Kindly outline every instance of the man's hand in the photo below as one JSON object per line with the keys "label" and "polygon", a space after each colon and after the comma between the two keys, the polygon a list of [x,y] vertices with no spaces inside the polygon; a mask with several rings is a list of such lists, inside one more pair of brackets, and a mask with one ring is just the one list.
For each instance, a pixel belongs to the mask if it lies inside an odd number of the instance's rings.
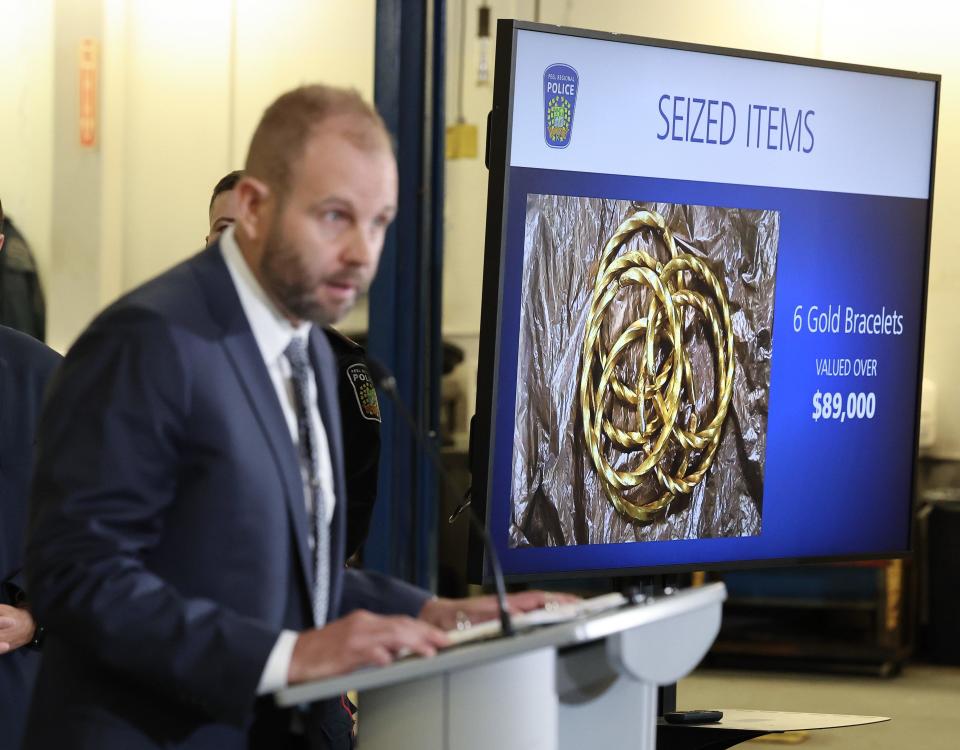
{"label": "man's hand", "polygon": [[449,644],[443,632],[425,622],[402,616],[385,617],[360,610],[320,628],[299,633],[288,672],[288,684],[292,685],[347,673],[364,666],[384,666],[392,662],[400,652],[429,656]]}
{"label": "man's hand", "polygon": [[0,604],[0,655],[10,652],[31,642],[34,636],[35,624],[31,614],[28,610]]}
{"label": "man's hand", "polygon": [[[436,598],[426,602],[418,617],[443,630],[454,630],[460,621],[467,620],[472,623],[477,623],[498,618],[499,612],[496,596],[492,595],[460,599]],[[549,603],[563,604],[577,601],[578,597],[566,594],[537,591],[529,591],[507,595],[507,610],[512,614],[544,608]]]}

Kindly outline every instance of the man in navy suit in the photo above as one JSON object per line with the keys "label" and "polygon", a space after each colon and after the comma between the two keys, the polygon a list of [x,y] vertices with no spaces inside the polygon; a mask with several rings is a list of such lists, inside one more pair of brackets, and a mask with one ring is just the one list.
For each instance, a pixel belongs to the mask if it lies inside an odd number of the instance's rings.
{"label": "man in navy suit", "polygon": [[[379,457],[381,441],[380,428],[381,421],[379,405],[363,347],[331,326],[323,328],[334,354],[337,368],[339,404],[342,419],[341,432],[343,442],[345,478],[347,498],[347,537],[346,554],[349,564],[356,566],[360,562],[362,546],[368,534],[377,494]],[[221,178],[214,186],[208,209],[209,233],[205,238],[205,246],[217,241],[222,233],[235,223],[239,205],[236,187],[243,174],[243,170],[234,170]]]}
{"label": "man in navy suit", "polygon": [[[344,568],[345,493],[333,353],[319,327],[341,318],[372,279],[396,204],[397,173],[388,135],[378,115],[353,92],[312,85],[287,93],[268,108],[253,137],[243,177],[236,188],[240,205],[235,225],[217,243],[132,292],[105,310],[78,339],[54,377],[41,420],[25,564],[34,613],[48,630],[27,729],[25,748],[161,748],[330,747],[337,743],[321,706],[292,713],[278,710],[268,694],[281,687],[391,661],[401,650],[429,656],[447,643],[443,633],[463,610],[473,621],[496,614],[492,598],[459,601],[431,598],[428,593],[391,579]],[[537,594],[512,602],[519,610],[543,604]]]}
{"label": "man in navy suit", "polygon": [[[45,386],[60,357],[55,351],[27,335],[0,325],[0,747],[19,747],[26,712],[39,658],[36,651],[40,638],[30,610],[22,575],[22,552],[26,522],[28,492],[32,463],[34,436]],[[3,227],[3,209],[0,203],[0,227]],[[6,239],[0,233],[0,253]]]}

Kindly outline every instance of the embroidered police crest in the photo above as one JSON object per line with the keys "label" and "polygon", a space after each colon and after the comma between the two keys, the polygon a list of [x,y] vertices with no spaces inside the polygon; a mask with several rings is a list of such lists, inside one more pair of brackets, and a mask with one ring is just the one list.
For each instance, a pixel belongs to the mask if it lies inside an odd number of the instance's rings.
{"label": "embroidered police crest", "polygon": [[558,63],[552,65],[545,70],[543,80],[544,106],[544,136],[546,144],[552,148],[565,148],[569,145],[572,135],[573,121],[579,85],[579,78],[575,69],[568,65]]}
{"label": "embroidered police crest", "polygon": [[381,416],[376,391],[372,377],[366,365],[361,363],[357,363],[348,367],[346,371],[349,381],[353,388],[361,415],[367,420],[381,422]]}

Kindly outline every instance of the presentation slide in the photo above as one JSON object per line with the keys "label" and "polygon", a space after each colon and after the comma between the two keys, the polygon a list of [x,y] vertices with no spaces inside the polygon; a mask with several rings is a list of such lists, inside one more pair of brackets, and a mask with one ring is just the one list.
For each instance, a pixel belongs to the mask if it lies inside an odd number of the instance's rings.
{"label": "presentation slide", "polygon": [[907,549],[925,287],[936,84],[929,80],[520,30],[516,38],[506,185],[488,523],[506,573],[517,576],[762,560],[892,554]]}

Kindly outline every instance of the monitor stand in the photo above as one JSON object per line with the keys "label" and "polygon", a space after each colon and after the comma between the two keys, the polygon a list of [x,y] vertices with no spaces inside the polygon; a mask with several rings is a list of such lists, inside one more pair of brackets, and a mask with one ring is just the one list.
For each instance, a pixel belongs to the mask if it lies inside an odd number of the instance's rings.
{"label": "monitor stand", "polygon": [[[624,578],[619,582],[621,593],[630,598],[638,596],[658,597],[664,595],[665,591],[671,589],[678,590],[683,586],[679,576],[671,576],[661,574],[657,575]],[[658,720],[666,713],[676,711],[676,701],[677,687],[676,683],[658,687],[657,698],[657,714]]]}
{"label": "monitor stand", "polygon": [[677,711],[676,695],[677,697],[677,683],[671,683],[671,684],[658,687],[657,717],[660,718],[666,713]]}

